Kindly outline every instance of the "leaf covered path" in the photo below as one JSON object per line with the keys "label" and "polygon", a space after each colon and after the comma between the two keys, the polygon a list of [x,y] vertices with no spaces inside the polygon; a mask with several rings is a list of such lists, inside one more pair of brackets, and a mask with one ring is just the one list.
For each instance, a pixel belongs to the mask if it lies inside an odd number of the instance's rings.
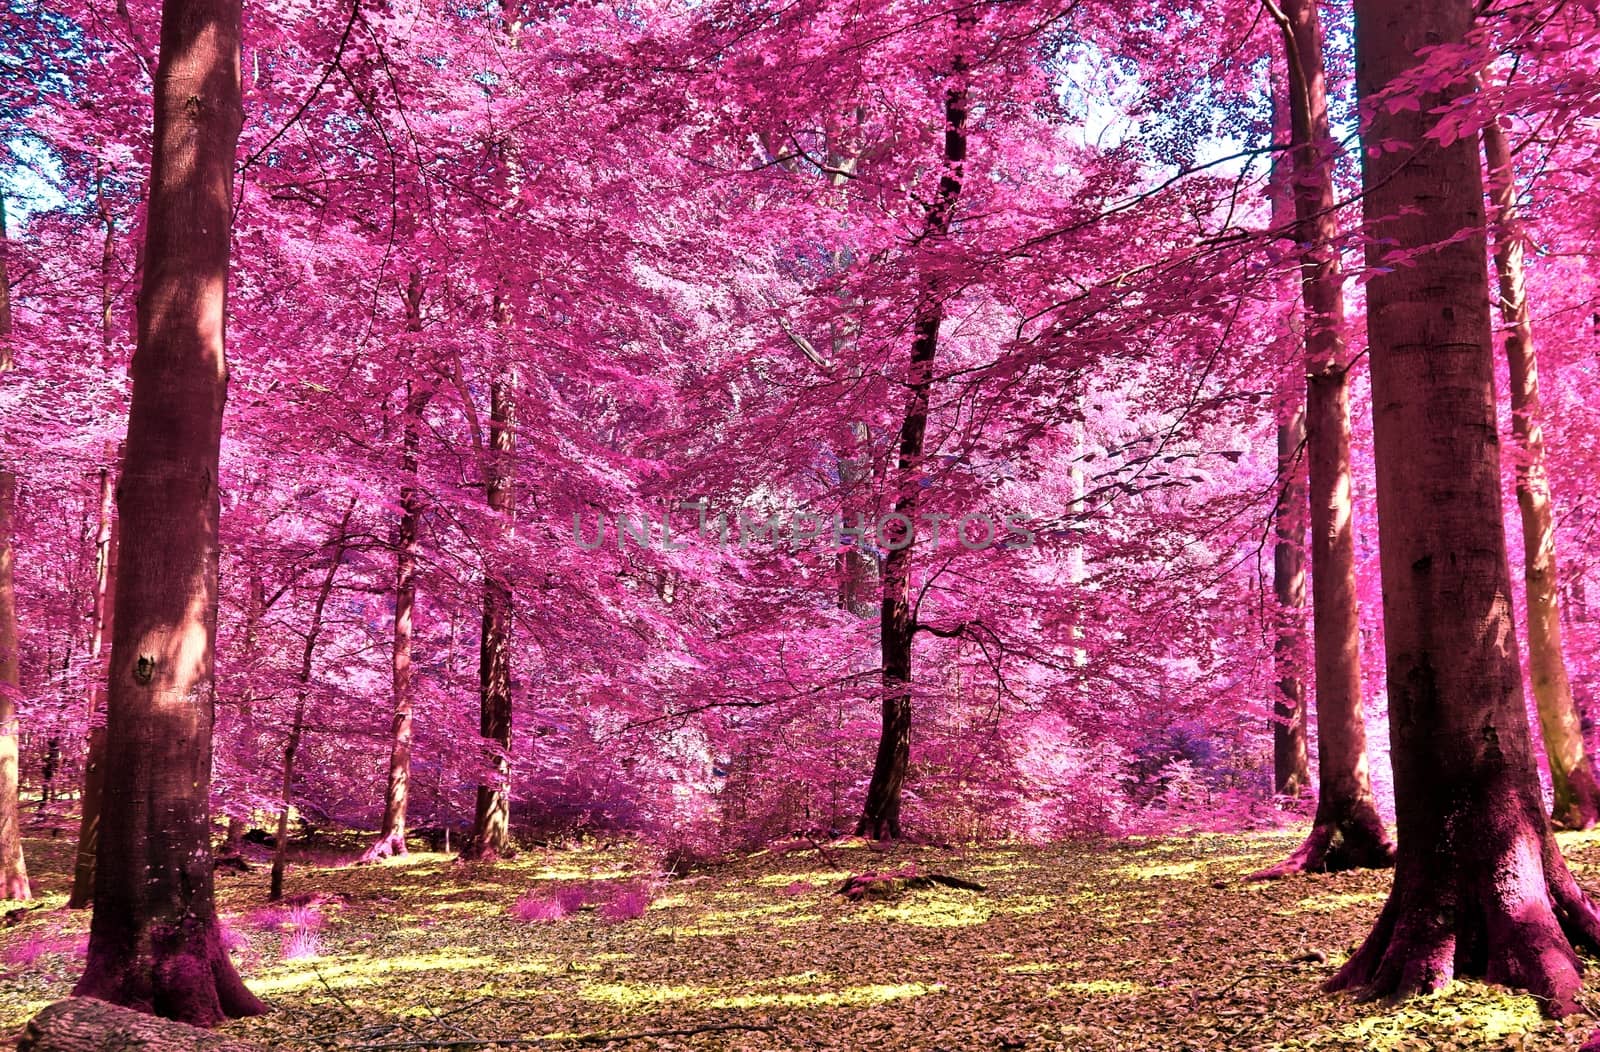
{"label": "leaf covered path", "polygon": [[[1036,848],[898,849],[883,853],[858,845],[752,856],[688,879],[659,884],[643,917],[613,922],[591,907],[553,921],[521,921],[512,912],[518,898],[582,886],[592,902],[647,880],[648,871],[619,851],[536,851],[495,867],[466,867],[443,855],[422,854],[375,868],[291,868],[289,907],[264,908],[266,872],[219,874],[220,905],[249,985],[279,1010],[228,1028],[266,1046],[299,1049],[493,1048],[492,1038],[521,1038],[523,1048],[852,1049],[1334,1049],[1577,1048],[1593,1020],[1541,1021],[1532,999],[1475,983],[1456,983],[1444,995],[1399,1006],[1365,1006],[1317,989],[1369,928],[1388,886],[1388,873],[1321,875],[1270,884],[1243,884],[1240,878],[1293,848],[1293,836],[1265,833]],[[40,839],[29,844],[44,905],[0,932],[0,1025],[11,1032],[42,1005],[65,995],[79,971],[88,916],[60,910],[68,843]],[[847,875],[908,865],[980,880],[986,893],[932,887],[886,901],[849,902],[833,892]],[[1576,870],[1593,884],[1600,876],[1600,835],[1562,836]]]}

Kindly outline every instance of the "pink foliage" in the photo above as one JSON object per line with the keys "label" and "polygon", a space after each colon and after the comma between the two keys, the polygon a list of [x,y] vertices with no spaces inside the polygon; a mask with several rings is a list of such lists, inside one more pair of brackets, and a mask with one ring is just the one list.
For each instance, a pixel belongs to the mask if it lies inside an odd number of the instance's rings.
{"label": "pink foliage", "polygon": [[296,927],[287,934],[283,941],[281,953],[282,959],[286,961],[310,959],[320,956],[321,950],[320,938],[314,929],[302,927]]}
{"label": "pink foliage", "polygon": [[6,947],[0,959],[7,965],[20,968],[32,968],[41,957],[49,956],[83,957],[87,950],[87,937],[33,933]]}
{"label": "pink foliage", "polygon": [[601,920],[610,923],[618,923],[642,917],[648,909],[652,899],[650,891],[642,885],[631,885],[619,889],[612,894],[611,898],[599,907],[598,913]]}
{"label": "pink foliage", "polygon": [[557,920],[577,912],[583,905],[587,896],[585,889],[577,885],[566,885],[552,893],[528,892],[518,898],[511,908],[510,913],[516,919],[525,923],[547,922]]}

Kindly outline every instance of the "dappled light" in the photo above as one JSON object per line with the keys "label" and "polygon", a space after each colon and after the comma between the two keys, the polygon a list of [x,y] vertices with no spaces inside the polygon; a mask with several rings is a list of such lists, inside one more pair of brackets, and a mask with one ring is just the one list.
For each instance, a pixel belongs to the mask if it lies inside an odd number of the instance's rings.
{"label": "dappled light", "polygon": [[1600,617],[1588,602],[1600,554],[1600,0],[1217,0],[928,3],[923,0],[494,0],[18,0],[0,8],[0,1041],[26,1052],[499,1052],[506,1049],[957,1052],[1600,1049]]}

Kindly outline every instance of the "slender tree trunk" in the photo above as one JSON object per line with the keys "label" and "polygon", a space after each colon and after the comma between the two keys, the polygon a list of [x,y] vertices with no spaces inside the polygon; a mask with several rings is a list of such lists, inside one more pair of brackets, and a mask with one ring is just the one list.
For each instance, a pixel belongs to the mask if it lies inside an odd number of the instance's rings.
{"label": "slender tree trunk", "polygon": [[[16,478],[5,466],[4,451],[0,451],[0,899],[26,900],[31,897],[21,839],[19,767],[19,727],[15,703],[20,683],[19,652],[14,575],[14,526]],[[7,252],[9,239],[3,197],[0,197],[0,379],[14,369],[12,346],[12,319]]]}
{"label": "slender tree trunk", "polygon": [[1344,336],[1343,276],[1339,251],[1332,169],[1335,149],[1329,130],[1321,32],[1315,0],[1285,0],[1277,9],[1288,59],[1293,182],[1304,310],[1307,378],[1306,423],[1311,531],[1314,664],[1320,793],[1312,828],[1303,844],[1284,862],[1254,875],[1258,880],[1291,874],[1393,865],[1394,849],[1376,807],[1369,775],[1359,650],[1360,642],[1351,497],[1349,362]]}
{"label": "slender tree trunk", "polygon": [[[920,481],[934,362],[944,313],[939,282],[926,277],[917,303],[908,375],[909,394],[899,436],[894,509],[906,531],[890,549],[883,566],[880,623],[882,666],[882,725],[873,770],[856,835],[897,840],[901,834],[901,798],[909,764],[912,711],[912,653],[916,627],[910,587],[914,534],[919,509]],[[942,173],[935,202],[929,207],[924,224],[925,238],[936,245],[946,237],[962,185],[967,148],[967,116],[970,102],[965,55],[957,54],[943,106],[945,129]],[[957,17],[958,35],[963,36],[973,16],[965,13]]]}
{"label": "slender tree trunk", "polygon": [[227,378],[224,344],[233,169],[240,121],[239,0],[164,0],[145,254],[124,473],[116,490],[123,528],[111,652],[104,801],[88,959],[75,993],[204,1026],[265,1009],[241,982],[221,943],[213,896],[209,798],[214,692],[213,668],[217,604],[219,447]]}
{"label": "slender tree trunk", "polygon": [[[462,855],[470,859],[489,860],[510,855],[509,796],[511,731],[510,646],[512,592],[499,566],[490,561],[485,567],[484,596],[480,649],[480,735],[485,741],[490,782],[478,786],[473,833]],[[511,537],[514,526],[514,471],[515,429],[514,378],[508,370],[496,378],[491,387],[487,497],[489,507],[498,516],[504,536]]]}
{"label": "slender tree trunk", "polygon": [[242,855],[243,843],[243,836],[246,830],[246,823],[241,819],[230,816],[227,820],[226,830],[221,855],[226,858],[238,858]]}
{"label": "slender tree trunk", "polygon": [[[870,448],[867,426],[863,421],[852,424],[853,446],[849,455],[839,459],[841,511],[846,529],[858,527],[870,533],[872,519],[868,487],[871,469]],[[877,563],[875,558],[867,553],[866,542],[856,535],[852,535],[850,544],[839,556],[840,591],[839,598],[841,608],[859,617],[869,617],[873,608],[869,597],[877,576]]]}
{"label": "slender tree trunk", "polygon": [[1524,545],[1524,573],[1527,601],[1529,672],[1551,777],[1554,823],[1563,828],[1588,829],[1600,822],[1600,788],[1588,753],[1564,662],[1551,489],[1546,469],[1537,357],[1523,267],[1524,233],[1517,205],[1513,161],[1503,130],[1491,120],[1482,133],[1494,222],[1493,254],[1498,278],[1500,315],[1506,326],[1505,352],[1509,367],[1516,488]]}
{"label": "slender tree trunk", "polygon": [[26,900],[31,897],[21,838],[21,811],[19,791],[19,731],[15,700],[20,681],[19,675],[12,546],[16,480],[12,473],[0,469],[0,899]]}
{"label": "slender tree trunk", "polygon": [[[67,904],[68,908],[85,908],[93,902],[94,874],[104,787],[104,766],[106,739],[107,678],[109,674],[109,645],[114,597],[119,526],[115,513],[113,472],[109,467],[100,470],[100,505],[96,544],[96,584],[94,622],[91,639],[91,658],[99,674],[91,693],[88,716],[89,730],[72,889]],[[120,454],[113,460],[120,464]]]}
{"label": "slender tree trunk", "polygon": [[115,261],[115,222],[105,195],[103,162],[96,160],[96,202],[103,229],[101,265],[101,332],[103,360],[107,367],[111,366],[113,341],[114,297],[112,278]]}
{"label": "slender tree trunk", "polygon": [[[96,545],[96,582],[90,657],[96,668],[96,681],[90,696],[88,719],[89,728],[72,887],[67,904],[68,908],[85,908],[93,902],[94,874],[104,782],[104,763],[106,743],[105,714],[107,708],[112,607],[115,587],[118,527],[115,511],[115,486],[123,460],[123,447],[112,448],[108,441],[107,466],[101,469]],[[115,258],[115,225],[104,191],[103,165],[96,161],[96,198],[104,232],[101,263],[101,334],[103,363],[109,368],[112,362],[114,294],[111,281]]]}
{"label": "slender tree trunk", "polygon": [[299,672],[296,706],[285,748],[282,773],[281,796],[273,861],[270,874],[269,901],[282,899],[287,853],[289,812],[292,804],[295,763],[303,737],[315,648],[323,627],[325,609],[346,551],[349,522],[357,502],[352,499],[342,517],[333,546],[330,563],[314,602],[312,616],[305,639]]}
{"label": "slender tree trunk", "polygon": [[[1528,989],[1552,1016],[1573,1010],[1582,979],[1570,940],[1600,948],[1600,916],[1568,870],[1544,812],[1523,699],[1502,514],[1490,308],[1484,278],[1484,199],[1477,145],[1470,137],[1443,147],[1425,136],[1438,114],[1468,89],[1457,84],[1421,96],[1418,108],[1370,105],[1386,84],[1417,65],[1419,49],[1460,44],[1473,24],[1473,0],[1356,0],[1357,91],[1370,116],[1365,141],[1407,144],[1400,151],[1363,151],[1367,261],[1376,270],[1367,288],[1385,627],[1399,851],[1391,894],[1368,938],[1327,985],[1378,997],[1439,989],[1457,974]],[[1405,253],[1407,265],[1389,266],[1391,253]]]}
{"label": "slender tree trunk", "polygon": [[[1274,597],[1274,663],[1277,679],[1272,722],[1274,751],[1273,782],[1275,794],[1298,797],[1310,789],[1306,676],[1309,667],[1306,613],[1305,531],[1308,511],[1303,450],[1306,438],[1304,392],[1296,367],[1281,379],[1276,418],[1278,500],[1274,509]],[[1293,161],[1284,151],[1274,157],[1270,204],[1274,227],[1292,234],[1294,225]],[[1291,144],[1290,98],[1276,65],[1271,76],[1274,144],[1284,146]],[[1298,351],[1302,326],[1291,321],[1288,333],[1279,345],[1286,361]]]}
{"label": "slender tree trunk", "polygon": [[1282,409],[1277,427],[1278,476],[1281,488],[1275,512],[1274,591],[1276,602],[1274,661],[1277,678],[1273,725],[1274,751],[1274,793],[1297,798],[1311,786],[1307,738],[1307,701],[1304,675],[1307,667],[1305,611],[1305,518],[1306,498],[1303,467],[1300,456],[1305,436],[1304,412],[1297,391],[1291,404]]}
{"label": "slender tree trunk", "polygon": [[[359,860],[368,863],[408,853],[405,839],[413,734],[413,705],[411,689],[413,626],[416,586],[418,523],[423,507],[418,485],[421,416],[429,399],[429,390],[408,380],[403,426],[400,499],[401,515],[395,535],[396,577],[391,669],[394,712],[391,727],[391,750],[387,773],[384,814],[379,836]],[[414,334],[421,331],[422,282],[420,272],[413,270],[407,292],[407,332]]]}

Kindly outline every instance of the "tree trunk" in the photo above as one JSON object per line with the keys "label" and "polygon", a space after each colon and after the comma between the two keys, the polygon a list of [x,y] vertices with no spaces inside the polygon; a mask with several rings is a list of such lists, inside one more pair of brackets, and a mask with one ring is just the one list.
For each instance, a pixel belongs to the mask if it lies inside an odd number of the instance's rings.
{"label": "tree trunk", "polygon": [[87,964],[74,993],[201,1025],[266,1010],[241,982],[220,940],[213,898],[209,803],[217,599],[219,446],[227,377],[224,343],[233,168],[240,122],[239,0],[164,0],[145,253],[124,472],[116,491],[123,528],[113,624],[103,813]]}
{"label": "tree trunk", "polygon": [[1276,603],[1274,663],[1278,678],[1274,706],[1274,793],[1297,798],[1310,787],[1307,735],[1307,701],[1304,677],[1306,666],[1304,537],[1306,497],[1300,451],[1305,439],[1305,413],[1296,392],[1292,404],[1284,409],[1277,427],[1278,472],[1281,488],[1275,513],[1274,588]]}
{"label": "tree trunk", "polygon": [[[19,771],[19,727],[15,704],[20,683],[19,652],[14,575],[14,550],[13,543],[16,478],[6,467],[0,451],[0,899],[27,900],[31,895],[22,846]],[[11,343],[12,321],[7,253],[8,239],[3,198],[0,198],[0,379],[15,368]]]}
{"label": "tree trunk", "polygon": [[1489,121],[1482,133],[1494,222],[1494,259],[1498,278],[1500,314],[1507,328],[1505,350],[1509,367],[1516,488],[1524,545],[1524,573],[1527,601],[1529,675],[1536,702],[1553,791],[1553,820],[1558,827],[1587,830],[1600,822],[1600,788],[1585,743],[1564,662],[1551,489],[1545,465],[1538,369],[1523,263],[1525,237],[1517,205],[1512,157],[1503,132],[1496,121]]}
{"label": "tree trunk", "polygon": [[[100,470],[100,503],[96,543],[96,588],[90,657],[99,673],[89,703],[89,730],[72,889],[67,904],[72,910],[92,905],[95,864],[104,787],[104,757],[106,745],[105,718],[109,669],[109,646],[115,585],[119,525],[115,515],[114,473],[109,467]],[[119,451],[114,460],[119,466],[122,458]]]}
{"label": "tree trunk", "polygon": [[[932,377],[943,310],[941,283],[928,276],[918,298],[908,374],[909,395],[899,435],[894,512],[905,531],[897,547],[891,543],[883,566],[880,623],[882,666],[882,725],[873,771],[856,834],[877,839],[898,839],[901,834],[901,797],[909,763],[912,708],[912,653],[916,627],[910,591],[910,579]],[[967,149],[967,120],[969,104],[966,57],[958,52],[942,109],[945,126],[943,168],[936,198],[924,217],[925,240],[938,245],[948,234],[952,211],[960,195]],[[957,15],[957,33],[964,37],[974,15]]]}
{"label": "tree trunk", "polygon": [[241,819],[234,817],[228,817],[222,852],[222,856],[226,858],[237,858],[242,854],[243,844],[243,836],[246,830],[246,823]]}
{"label": "tree trunk", "polygon": [[1336,148],[1329,133],[1321,32],[1315,0],[1285,0],[1279,9],[1287,59],[1294,198],[1305,328],[1307,385],[1306,422],[1311,530],[1314,673],[1319,760],[1319,799],[1311,830],[1303,844],[1282,863],[1254,875],[1258,878],[1393,865],[1394,848],[1378,812],[1369,777],[1359,649],[1360,641],[1351,498],[1349,360],[1344,338],[1343,277],[1339,251],[1332,168]]}
{"label": "tree trunk", "polygon": [[[1460,44],[1473,22],[1473,0],[1356,0],[1357,83],[1364,110],[1373,108],[1365,141],[1407,144],[1400,151],[1363,152],[1367,263],[1376,270],[1367,290],[1388,681],[1399,850],[1393,888],[1371,934],[1327,985],[1375,997],[1440,989],[1457,973],[1528,989],[1552,1016],[1571,1011],[1581,985],[1580,966],[1569,939],[1600,948],[1600,917],[1568,871],[1543,808],[1521,687],[1501,506],[1492,333],[1484,269],[1484,199],[1477,145],[1470,137],[1442,147],[1425,136],[1437,114],[1468,89],[1457,84],[1421,96],[1419,108],[1372,106],[1372,100],[1394,78],[1415,66],[1423,46]],[[1407,265],[1389,266],[1390,253],[1405,253]]]}
{"label": "tree trunk", "polygon": [[[410,687],[416,579],[418,524],[423,505],[418,486],[421,418],[431,391],[408,380],[403,426],[400,499],[401,513],[395,537],[396,564],[395,609],[392,648],[392,693],[394,712],[391,727],[391,753],[387,773],[384,814],[379,836],[360,858],[364,864],[407,853],[405,838],[413,733],[413,705]],[[407,291],[407,332],[414,334],[421,331],[422,280],[420,272],[413,270]]]}
{"label": "tree trunk", "polygon": [[295,712],[285,748],[282,774],[281,799],[270,879],[268,901],[277,901],[282,898],[287,853],[289,812],[292,802],[295,763],[303,735],[315,648],[323,627],[325,609],[346,551],[349,522],[357,503],[353,497],[342,516],[332,548],[330,563],[314,602],[311,621],[306,635],[298,677],[298,689]]}
{"label": "tree trunk", "polygon": [[[1304,389],[1295,368],[1281,379],[1276,427],[1278,499],[1274,509],[1274,592],[1276,603],[1274,622],[1274,664],[1277,680],[1273,716],[1273,793],[1299,798],[1311,785],[1307,735],[1307,695],[1305,677],[1307,670],[1305,535],[1308,510],[1303,452],[1305,441]],[[1292,237],[1294,225],[1293,161],[1282,151],[1275,156],[1269,195],[1273,225]],[[1271,77],[1274,145],[1288,145],[1292,140],[1288,93],[1275,65]],[[1292,322],[1280,346],[1286,362],[1297,352],[1301,326]]]}
{"label": "tree trunk", "polygon": [[[472,837],[462,853],[465,858],[487,860],[510,855],[509,798],[511,723],[510,659],[511,589],[492,559],[485,567],[484,596],[480,650],[480,734],[485,742],[489,782],[478,786]],[[498,516],[505,538],[512,535],[515,508],[513,482],[515,439],[514,379],[508,371],[497,377],[491,387],[487,497],[489,507]]]}
{"label": "tree trunk", "polygon": [[17,1046],[18,1052],[163,1052],[262,1052],[260,1047],[179,1023],[154,1019],[147,1015],[92,999],[75,997],[53,1003],[42,1010],[28,1023]]}
{"label": "tree trunk", "polygon": [[12,537],[16,480],[12,473],[0,469],[0,900],[29,900],[31,893],[22,847],[19,775],[19,729],[15,701],[20,681],[17,657],[18,639],[16,627]]}

